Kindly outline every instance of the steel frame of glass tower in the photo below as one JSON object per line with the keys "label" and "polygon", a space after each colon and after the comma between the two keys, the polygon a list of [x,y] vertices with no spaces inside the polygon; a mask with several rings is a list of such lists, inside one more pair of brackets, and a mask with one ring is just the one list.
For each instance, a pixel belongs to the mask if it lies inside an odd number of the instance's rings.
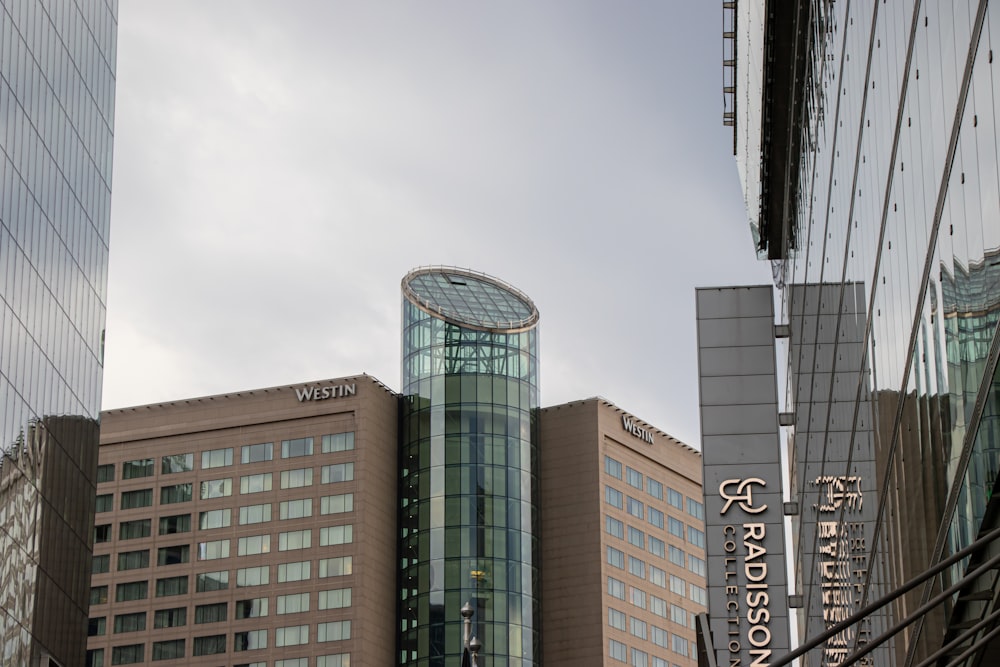
{"label": "steel frame of glass tower", "polygon": [[473,606],[472,633],[485,645],[482,653],[492,667],[531,667],[539,664],[539,613],[536,412],[538,406],[537,331],[538,311],[528,297],[506,283],[480,273],[446,266],[413,270],[402,280],[402,399],[400,441],[399,664],[431,667],[458,664],[463,646],[462,606],[468,601]]}

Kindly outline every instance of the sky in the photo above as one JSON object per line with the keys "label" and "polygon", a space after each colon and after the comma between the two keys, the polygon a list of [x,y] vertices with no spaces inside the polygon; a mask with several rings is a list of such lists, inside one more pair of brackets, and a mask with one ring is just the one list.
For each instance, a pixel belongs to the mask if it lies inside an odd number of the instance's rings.
{"label": "sky", "polygon": [[400,387],[400,280],[411,268],[428,265],[457,265],[499,277],[530,295],[539,309],[541,405],[552,405],[599,395],[678,439],[700,448],[694,290],[699,286],[770,283],[770,267],[755,258],[732,151],[732,129],[722,125],[722,3],[678,0],[463,2],[184,0],[154,3],[130,1],[120,3],[109,285],[103,407],[108,409],[367,373],[395,389]]}

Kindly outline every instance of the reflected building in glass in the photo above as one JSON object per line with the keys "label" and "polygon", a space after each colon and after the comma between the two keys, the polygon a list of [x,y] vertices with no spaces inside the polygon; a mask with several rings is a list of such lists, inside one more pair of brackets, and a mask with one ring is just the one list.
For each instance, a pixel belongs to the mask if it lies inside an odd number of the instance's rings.
{"label": "reflected building in glass", "polygon": [[527,667],[539,664],[539,618],[538,475],[534,411],[538,406],[537,329],[538,311],[528,297],[511,286],[487,275],[457,268],[438,267],[414,270],[403,279],[402,408],[400,443],[400,549],[399,664],[432,667],[456,664],[463,649],[463,626],[458,611],[466,601],[473,606],[472,633],[483,642],[490,664],[499,667]]}
{"label": "reflected building in glass", "polygon": [[[996,366],[1000,350],[1000,190],[998,154],[1000,68],[994,62],[993,33],[1000,28],[1000,8],[983,1],[867,3],[837,3],[814,0],[780,3],[754,2],[725,3],[726,124],[734,127],[734,147],[756,253],[773,264],[785,365],[784,425],[792,464],[790,496],[800,510],[795,522],[796,568],[803,609],[799,625],[802,643],[1000,527],[1000,377]],[[860,659],[875,664],[917,664],[932,657],[957,665],[996,664],[1000,591],[992,567],[976,571],[998,548],[985,544],[876,614],[809,653],[807,665],[835,664],[877,642],[880,649]],[[844,572],[853,592],[846,606],[829,596],[832,572]],[[878,642],[879,629],[913,620],[891,640]],[[944,601],[926,612],[920,606],[936,597]]]}
{"label": "reflected building in glass", "polygon": [[0,661],[14,665],[76,665],[84,660],[97,454],[110,211],[117,21],[117,3],[93,0],[68,3],[0,1],[0,450]]}

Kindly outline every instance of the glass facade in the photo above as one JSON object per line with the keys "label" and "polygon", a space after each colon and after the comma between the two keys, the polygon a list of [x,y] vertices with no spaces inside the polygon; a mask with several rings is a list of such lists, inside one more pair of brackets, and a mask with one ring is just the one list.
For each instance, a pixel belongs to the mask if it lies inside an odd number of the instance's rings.
{"label": "glass facade", "polygon": [[402,383],[403,393],[400,441],[400,541],[399,664],[426,667],[457,665],[463,649],[462,604],[473,605],[472,632],[482,643],[490,664],[499,667],[526,667],[539,665],[538,497],[535,411],[538,406],[537,373],[537,311],[527,297],[508,285],[484,275],[458,269],[436,268],[412,271],[403,281]]}
{"label": "glass facade", "polygon": [[[858,490],[873,512],[859,584],[861,604],[914,577],[998,525],[996,493],[1000,461],[1000,387],[997,366],[1000,307],[1000,185],[998,159],[1000,68],[994,63],[993,28],[1000,30],[1000,8],[984,1],[958,0],[948,3],[807,3],[810,30],[801,31],[803,61],[762,59],[762,35],[767,35],[761,2],[741,3],[738,83],[737,149],[751,224],[758,228],[779,224],[759,206],[769,190],[789,192],[786,223],[793,226],[773,268],[781,294],[782,316],[790,326],[790,350],[810,356],[790,359],[785,409],[797,413],[793,432],[800,470],[792,477],[806,517],[819,492],[803,468],[825,461],[825,447],[837,437],[853,452],[872,449],[875,473]],[[895,664],[916,663],[995,610],[996,586],[991,579],[972,582],[895,640]],[[765,152],[796,143],[768,133],[766,81],[768,68],[798,68],[801,123],[790,126],[802,146],[785,174],[757,170]],[[891,609],[894,622],[904,618],[976,565],[968,560],[900,599]],[[857,475],[853,453],[820,474],[845,480]],[[817,567],[803,567],[802,584],[820,591],[823,574]],[[841,535],[852,530],[850,511],[832,514]],[[995,628],[995,619],[958,643],[963,648]],[[844,646],[851,651],[865,643],[863,627]],[[810,618],[804,637],[815,636],[824,626]],[[804,418],[817,405],[820,391],[829,410]],[[994,591],[992,596],[968,595],[981,589]]]}
{"label": "glass facade", "polygon": [[45,654],[66,665],[81,663],[85,652],[102,372],[110,208],[117,24],[117,1],[83,0],[72,2],[0,0],[0,453],[0,653],[5,664],[36,664]]}

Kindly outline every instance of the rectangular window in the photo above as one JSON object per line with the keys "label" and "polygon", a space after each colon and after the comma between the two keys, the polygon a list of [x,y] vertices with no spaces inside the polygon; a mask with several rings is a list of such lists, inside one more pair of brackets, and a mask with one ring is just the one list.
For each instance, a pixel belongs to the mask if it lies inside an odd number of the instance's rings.
{"label": "rectangular window", "polygon": [[697,547],[701,548],[705,548],[705,533],[693,526],[687,526],[688,542]]}
{"label": "rectangular window", "polygon": [[270,535],[266,534],[239,538],[238,544],[238,555],[241,556],[261,554],[270,552]]}
{"label": "rectangular window", "polygon": [[159,523],[159,534],[163,535],[187,532],[191,531],[191,517],[188,513],[181,515],[174,515],[161,517]]}
{"label": "rectangular window", "polygon": [[671,633],[671,650],[679,654],[686,656],[688,655],[688,640],[685,638]]}
{"label": "rectangular window", "polygon": [[226,652],[226,635],[216,635],[199,637],[195,637],[193,641],[193,656],[221,654]]}
{"label": "rectangular window", "polygon": [[613,608],[608,608],[608,622],[609,626],[622,631],[626,631],[626,614]]}
{"label": "rectangular window", "polygon": [[133,479],[154,476],[154,462],[152,458],[124,462],[122,475],[123,479]]}
{"label": "rectangular window", "polygon": [[266,617],[268,614],[268,597],[261,597],[235,601],[235,615],[237,620],[249,618]]}
{"label": "rectangular window", "polygon": [[323,454],[353,450],[355,447],[355,436],[354,432],[346,432],[337,434],[323,435],[321,449]]}
{"label": "rectangular window", "polygon": [[628,542],[632,545],[644,550],[645,550],[645,536],[644,532],[629,525],[628,530]]}
{"label": "rectangular window", "polygon": [[300,645],[308,643],[309,639],[309,625],[297,625],[299,626],[280,627],[275,629],[275,647],[282,647]]}
{"label": "rectangular window", "polygon": [[121,571],[145,568],[149,567],[149,559],[150,553],[148,549],[141,550],[121,552],[118,555],[117,571]]}
{"label": "rectangular window", "polygon": [[707,594],[705,589],[694,584],[689,584],[689,599],[703,606],[707,606]]}
{"label": "rectangular window", "polygon": [[198,543],[198,560],[200,561],[224,558],[228,558],[230,554],[230,539],[208,541]]}
{"label": "rectangular window", "polygon": [[90,618],[88,622],[88,637],[98,636],[102,636],[106,634],[106,625],[107,617],[100,617],[98,618]]}
{"label": "rectangular window", "polygon": [[326,527],[320,529],[320,546],[328,546],[344,544],[348,544],[353,542],[353,524],[346,524],[346,525]]}
{"label": "rectangular window", "polygon": [[665,516],[663,512],[651,506],[647,508],[647,519],[649,523],[659,529],[663,529],[665,525]]}
{"label": "rectangular window", "polygon": [[351,575],[353,571],[353,556],[344,556],[342,557],[320,559],[318,563],[319,571],[319,577],[324,578]]}
{"label": "rectangular window", "polygon": [[278,582],[283,583],[301,581],[310,579],[311,573],[311,561],[299,561],[301,562],[282,563],[278,565]]}
{"label": "rectangular window", "polygon": [[113,510],[113,502],[114,496],[113,492],[108,494],[99,494],[96,496],[95,513],[109,512]]}
{"label": "rectangular window", "polygon": [[269,584],[269,566],[263,566],[243,568],[237,570],[237,588],[244,587],[249,587]]}
{"label": "rectangular window", "polygon": [[665,630],[654,625],[651,628],[651,640],[654,645],[663,648],[669,648],[669,633]]}
{"label": "rectangular window", "polygon": [[121,493],[121,509],[123,510],[146,507],[152,506],[152,488],[144,489],[129,491],[125,491]]}
{"label": "rectangular window", "polygon": [[296,594],[280,595],[276,597],[277,615],[308,612],[309,608],[310,597],[309,593],[298,593]]}
{"label": "rectangular window", "polygon": [[346,620],[342,621],[336,621],[317,624],[317,642],[326,642],[347,640],[351,638],[351,621]]}
{"label": "rectangular window", "polygon": [[681,578],[674,575],[670,575],[670,591],[681,596],[685,596],[687,592],[686,582]]}
{"label": "rectangular window", "polygon": [[165,475],[193,471],[194,467],[193,460],[194,458],[192,453],[166,455],[161,458],[161,474]]}
{"label": "rectangular window", "polygon": [[706,561],[689,553],[688,556],[688,570],[695,574],[702,577],[706,576]]}
{"label": "rectangular window", "polygon": [[648,549],[650,553],[661,558],[665,558],[665,545],[664,541],[651,535],[648,538]]}
{"label": "rectangular window", "polygon": [[645,579],[645,562],[630,555],[628,557],[629,569],[629,573],[640,578]]}
{"label": "rectangular window", "polygon": [[692,498],[687,498],[687,512],[693,517],[700,520],[704,520],[704,504]]}
{"label": "rectangular window", "polygon": [[221,509],[199,512],[199,530],[207,530],[231,526],[231,508]]}
{"label": "rectangular window", "polygon": [[627,659],[627,649],[626,645],[613,639],[609,639],[609,656],[614,660],[625,663]]}
{"label": "rectangular window", "polygon": [[170,640],[158,641],[152,642],[152,661],[177,659],[185,657],[185,638]]}
{"label": "rectangular window", "polygon": [[606,532],[620,539],[624,538],[624,526],[623,522],[607,515],[605,518],[606,528]]}
{"label": "rectangular window", "polygon": [[279,519],[283,520],[303,518],[312,516],[312,499],[308,498],[281,502],[279,508]]}
{"label": "rectangular window", "polygon": [[138,612],[134,613],[120,614],[114,616],[114,633],[120,633],[143,631],[146,629],[146,612]]}
{"label": "rectangular window", "polygon": [[644,503],[630,496],[627,499],[627,510],[628,514],[641,520],[644,518]]}
{"label": "rectangular window", "polygon": [[151,519],[141,519],[132,521],[120,522],[119,539],[122,540],[135,539],[140,538],[149,537],[151,533]]}
{"label": "rectangular window", "polygon": [[322,466],[321,469],[321,484],[337,483],[346,481],[350,481],[354,479],[354,462]]}
{"label": "rectangular window", "polygon": [[666,571],[650,564],[649,571],[649,581],[660,588],[666,588],[667,584],[667,575]]}
{"label": "rectangular window", "polygon": [[674,604],[670,604],[670,620],[686,628],[688,623],[687,616],[687,612],[684,608]]}
{"label": "rectangular window", "polygon": [[645,609],[646,607],[646,594],[644,590],[630,586],[629,589],[629,601],[635,606]]}
{"label": "rectangular window", "polygon": [[624,494],[620,491],[610,486],[605,486],[605,499],[606,503],[619,509],[623,509],[624,505]]}
{"label": "rectangular window", "polygon": [[163,597],[188,594],[188,575],[182,575],[180,576],[161,578],[156,580],[156,597]]}
{"label": "rectangular window", "polygon": [[148,598],[148,581],[141,581],[122,583],[116,585],[116,601],[121,602],[138,600],[142,600]]}
{"label": "rectangular window", "polygon": [[158,628],[181,627],[186,625],[186,607],[177,607],[179,608],[159,609],[154,612],[154,628]]}
{"label": "rectangular window", "polygon": [[262,473],[260,474],[242,476],[240,482],[240,494],[249,494],[270,491],[272,490],[272,473]]}
{"label": "rectangular window", "polygon": [[222,571],[196,573],[196,592],[208,592],[228,589],[229,581],[229,570]]}
{"label": "rectangular window", "polygon": [[106,604],[108,599],[108,585],[102,586],[92,586],[91,588],[90,605]]}
{"label": "rectangular window", "polygon": [[648,637],[647,632],[647,624],[643,621],[634,617],[630,617],[630,633],[634,636],[645,641]]}
{"label": "rectangular window", "polygon": [[321,514],[323,515],[352,512],[354,508],[354,494],[352,493],[333,495],[321,497]]}
{"label": "rectangular window", "polygon": [[98,466],[96,481],[98,483],[104,483],[114,481],[115,477],[115,468],[114,464],[103,464]]}
{"label": "rectangular window", "polygon": [[670,534],[683,540],[684,538],[684,526],[683,522],[671,516],[668,516],[667,529]]}
{"label": "rectangular window", "polygon": [[283,659],[275,661],[274,667],[309,667],[308,658],[295,658]]}
{"label": "rectangular window", "polygon": [[[350,653],[344,653],[342,654],[331,654],[317,657],[316,667],[350,667]],[[276,663],[275,667],[279,667]]]}
{"label": "rectangular window", "polygon": [[313,437],[307,437],[288,440],[283,440],[281,444],[281,458],[285,459],[312,455],[313,451]]}
{"label": "rectangular window", "polygon": [[626,467],[626,482],[631,486],[640,490],[643,490],[643,477],[641,473],[629,467]]}
{"label": "rectangular window", "polygon": [[92,574],[110,573],[110,554],[105,554],[103,555],[96,555],[92,557]]}
{"label": "rectangular window", "polygon": [[345,588],[341,589],[334,589],[318,592],[318,609],[323,610],[347,608],[351,606],[352,602],[352,588]]}
{"label": "rectangular window", "polygon": [[269,503],[246,506],[240,508],[240,525],[245,525],[268,522],[271,521],[271,511],[272,505]]}
{"label": "rectangular window", "polygon": [[234,651],[238,652],[261,649],[267,648],[267,630],[263,629],[257,630],[242,631],[234,633]]}
{"label": "rectangular window", "polygon": [[244,464],[269,461],[273,460],[273,443],[269,442],[267,443],[255,444],[242,446],[241,451],[241,462]]}
{"label": "rectangular window", "polygon": [[202,500],[232,496],[232,478],[225,478],[223,479],[201,481],[200,497]]}
{"label": "rectangular window", "polygon": [[233,462],[233,448],[224,448],[222,449],[211,450],[202,452],[202,469],[207,469],[231,466]]}
{"label": "rectangular window", "polygon": [[685,552],[677,547],[670,545],[668,548],[669,558],[670,562],[680,567],[685,567]]}
{"label": "rectangular window", "polygon": [[622,479],[622,463],[608,456],[605,456],[605,473],[617,479]]}
{"label": "rectangular window", "polygon": [[624,553],[614,547],[608,546],[607,549],[607,560],[608,564],[619,569],[624,569]]}
{"label": "rectangular window", "polygon": [[617,599],[625,600],[625,583],[612,577],[608,577],[608,594]]}
{"label": "rectangular window", "polygon": [[302,468],[290,470],[281,471],[280,476],[280,488],[283,489],[307,487],[312,485],[313,468]]}
{"label": "rectangular window", "polygon": [[664,497],[663,494],[663,484],[652,478],[647,478],[647,493],[656,499],[662,501]]}
{"label": "rectangular window", "polygon": [[668,487],[667,500],[668,504],[679,510],[683,510],[683,496],[680,492]]}
{"label": "rectangular window", "polygon": [[650,605],[649,610],[658,616],[665,618],[667,617],[667,601],[654,595],[650,595]]}
{"label": "rectangular window", "polygon": [[195,606],[195,624],[202,624],[220,622],[226,621],[228,617],[228,602],[217,603]]}
{"label": "rectangular window", "polygon": [[631,661],[631,667],[648,667],[648,654],[634,647],[630,649]]}
{"label": "rectangular window", "polygon": [[172,504],[191,501],[193,494],[192,483],[184,483],[175,485],[161,487],[160,502],[161,505]]}
{"label": "rectangular window", "polygon": [[307,530],[289,531],[279,533],[279,551],[285,551],[305,549],[311,547],[311,529],[305,529]]}
{"label": "rectangular window", "polygon": [[116,646],[112,648],[112,665],[138,664],[144,661],[144,643],[130,645],[120,646]]}

